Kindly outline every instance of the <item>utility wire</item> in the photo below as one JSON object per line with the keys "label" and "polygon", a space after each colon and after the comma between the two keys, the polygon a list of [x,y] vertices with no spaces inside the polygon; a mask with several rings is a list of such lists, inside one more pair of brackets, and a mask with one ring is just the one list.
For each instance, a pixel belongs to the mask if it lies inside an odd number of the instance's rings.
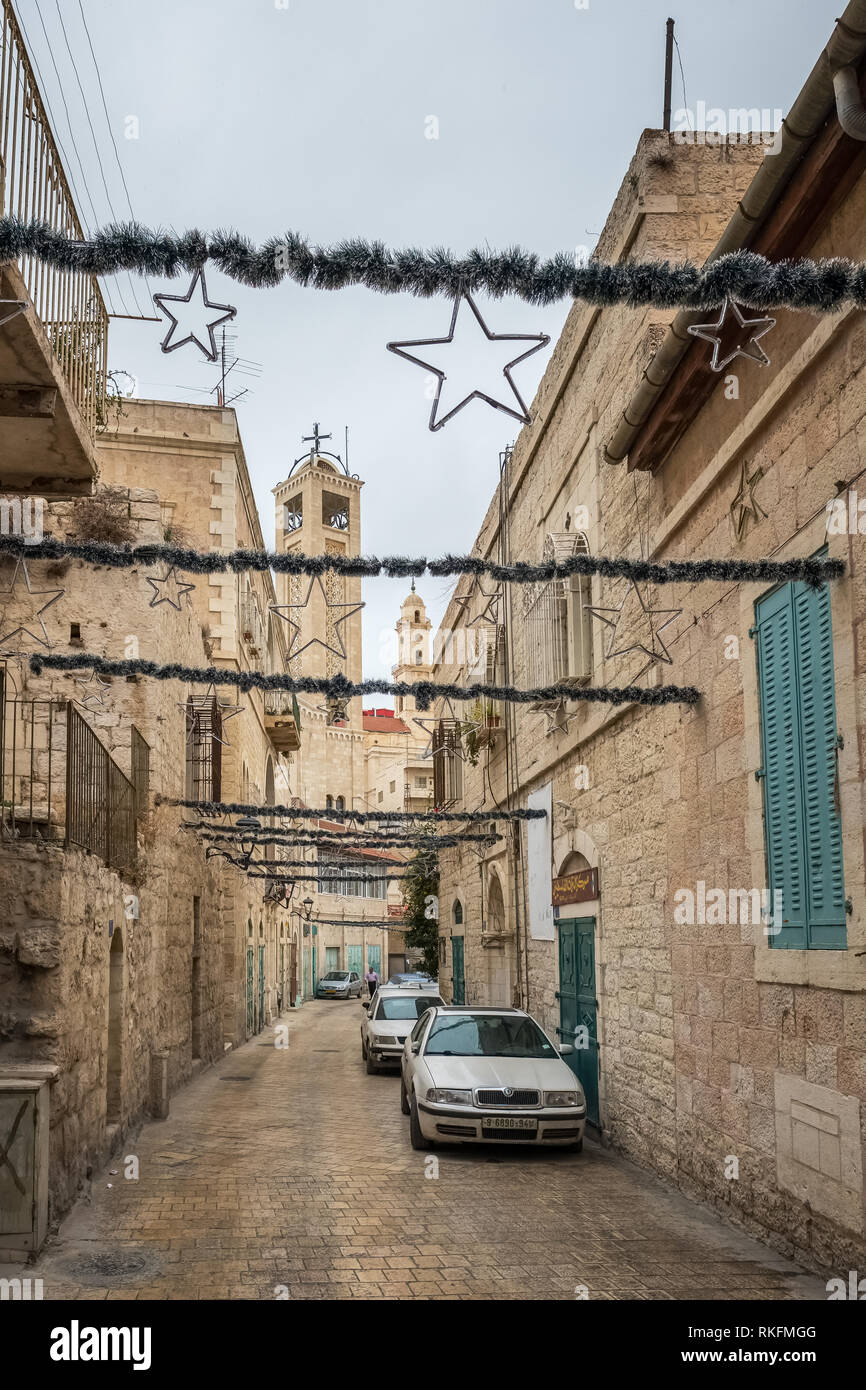
{"label": "utility wire", "polygon": [[[68,35],[60,6],[59,0],[54,1],[65,44],[82,101],[87,122],[89,128],[110,213],[113,221],[117,223],[117,216],[114,209],[97,140],[90,115],[90,111]],[[131,275],[127,272],[135,303],[140,316],[142,311],[137,299]],[[118,282],[118,293],[125,311],[129,312]]]}
{"label": "utility wire", "polygon": [[[61,100],[63,104],[72,149],[77,161],[88,202],[90,206],[93,225],[98,225],[98,220],[86,176],[76,143],[65,93],[39,2],[35,0],[36,10],[54,71]],[[105,287],[110,313],[115,312],[107,276],[105,276]],[[86,218],[83,211],[83,204],[73,184],[73,190],[82,210],[82,219],[88,238],[90,234]],[[45,102],[53,128],[56,124],[46,95]],[[34,65],[44,90],[45,86],[34,57]],[[71,166],[61,146],[64,161],[69,165],[71,182]],[[22,26],[22,30],[27,38],[26,32]]]}

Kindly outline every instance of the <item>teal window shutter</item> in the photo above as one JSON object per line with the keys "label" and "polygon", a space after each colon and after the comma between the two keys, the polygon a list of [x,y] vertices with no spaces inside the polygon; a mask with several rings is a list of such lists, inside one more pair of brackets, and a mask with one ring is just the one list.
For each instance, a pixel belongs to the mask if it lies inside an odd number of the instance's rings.
{"label": "teal window shutter", "polygon": [[768,877],[771,892],[781,893],[783,930],[768,939],[774,947],[793,949],[845,948],[846,924],[841,828],[836,776],[836,716],[829,586],[813,589],[802,583],[782,586],[757,603],[757,622],[760,710],[764,768],[764,806]]}

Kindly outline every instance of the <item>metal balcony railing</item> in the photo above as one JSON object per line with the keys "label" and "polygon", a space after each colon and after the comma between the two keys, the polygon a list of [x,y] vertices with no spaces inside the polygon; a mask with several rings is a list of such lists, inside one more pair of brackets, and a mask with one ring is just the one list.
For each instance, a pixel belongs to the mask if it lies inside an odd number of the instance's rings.
{"label": "metal balcony railing", "polygon": [[[136,857],[136,801],[142,790],[126,776],[71,701],[59,699],[25,699],[3,696],[3,682],[0,678],[0,841],[30,840],[81,847],[120,871],[130,868]],[[136,729],[132,734],[147,748]]]}
{"label": "metal balcony railing", "polygon": [[[0,0],[0,214],[39,220],[76,241],[85,239],[36,80],[10,0]],[[83,272],[58,270],[29,256],[18,262],[27,293],[44,328],[90,436],[105,418],[106,357],[108,314],[96,278]]]}

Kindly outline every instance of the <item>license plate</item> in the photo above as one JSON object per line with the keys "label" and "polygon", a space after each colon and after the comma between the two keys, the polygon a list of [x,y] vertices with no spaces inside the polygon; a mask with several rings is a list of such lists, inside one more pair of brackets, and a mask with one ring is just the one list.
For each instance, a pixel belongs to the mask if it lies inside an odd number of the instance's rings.
{"label": "license plate", "polygon": [[522,1117],[498,1116],[494,1117],[485,1117],[482,1122],[483,1130],[522,1130],[533,1131],[537,1130],[538,1121],[534,1118]]}

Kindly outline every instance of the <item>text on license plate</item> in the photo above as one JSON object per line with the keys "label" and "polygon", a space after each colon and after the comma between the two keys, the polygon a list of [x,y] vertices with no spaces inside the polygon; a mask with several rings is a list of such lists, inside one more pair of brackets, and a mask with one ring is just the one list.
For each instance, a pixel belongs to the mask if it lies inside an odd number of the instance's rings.
{"label": "text on license plate", "polygon": [[533,1131],[537,1129],[537,1119],[526,1117],[494,1116],[496,1117],[485,1117],[482,1122],[484,1129],[495,1129],[510,1130],[517,1129]]}

